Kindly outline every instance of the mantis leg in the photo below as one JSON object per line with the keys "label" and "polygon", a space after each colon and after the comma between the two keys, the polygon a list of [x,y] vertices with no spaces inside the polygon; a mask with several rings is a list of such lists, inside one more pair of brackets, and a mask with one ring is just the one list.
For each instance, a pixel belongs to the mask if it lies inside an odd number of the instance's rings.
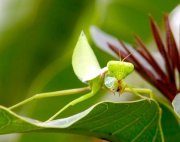
{"label": "mantis leg", "polygon": [[131,92],[140,97],[141,98],[146,98],[146,99],[148,98],[141,95],[142,94],[148,94],[149,96],[149,98],[154,98],[154,96],[152,92],[152,90],[144,88],[135,88],[128,86],[124,89],[124,92]]}
{"label": "mantis leg", "polygon": [[92,85],[91,83],[91,89],[92,91],[72,101],[66,105],[51,117],[46,121],[50,121],[57,117],[58,115],[71,106],[73,106],[79,103],[92,97],[99,91],[102,86],[103,80],[103,76],[99,76],[101,77],[98,77],[91,81]]}
{"label": "mantis leg", "polygon": [[44,98],[59,96],[70,95],[79,93],[83,93],[88,91],[91,89],[88,87],[83,87],[85,88],[81,88],[66,90],[58,91],[46,93],[37,94],[25,100],[10,107],[8,108],[11,110],[23,105],[31,101]]}
{"label": "mantis leg", "polygon": [[81,102],[90,98],[96,94],[92,91],[91,92],[80,97],[72,101],[66,105],[51,117],[45,122],[50,121],[57,117],[58,115],[71,106],[75,105]]}

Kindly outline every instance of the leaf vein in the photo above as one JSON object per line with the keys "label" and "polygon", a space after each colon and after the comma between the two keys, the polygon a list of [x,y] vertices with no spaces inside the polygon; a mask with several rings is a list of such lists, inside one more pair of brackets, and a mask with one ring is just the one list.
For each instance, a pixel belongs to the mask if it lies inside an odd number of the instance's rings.
{"label": "leaf vein", "polygon": [[157,116],[158,113],[156,111],[156,114],[150,123],[146,125],[138,135],[133,139],[132,140],[131,142],[133,142],[139,138],[147,129],[153,122]]}
{"label": "leaf vein", "polygon": [[[121,116],[121,119],[114,120],[112,123],[109,123],[102,125],[98,127],[96,127],[90,130],[93,131],[97,129],[105,127],[109,125],[113,125],[111,124],[115,122],[119,121],[125,117],[126,117],[133,113],[143,106],[145,104],[143,101],[142,105],[140,105],[137,109],[130,112],[125,116],[125,114],[122,118]],[[116,115],[120,115],[118,114],[123,112],[123,111],[119,112],[117,112]],[[114,115],[110,116],[113,117],[114,117]],[[127,111],[127,108],[126,109]]]}
{"label": "leaf vein", "polygon": [[126,128],[127,128],[132,125],[140,119],[141,118],[136,118],[136,119],[127,125],[126,125],[120,129],[117,130],[112,133],[112,135],[114,135],[120,132]]}

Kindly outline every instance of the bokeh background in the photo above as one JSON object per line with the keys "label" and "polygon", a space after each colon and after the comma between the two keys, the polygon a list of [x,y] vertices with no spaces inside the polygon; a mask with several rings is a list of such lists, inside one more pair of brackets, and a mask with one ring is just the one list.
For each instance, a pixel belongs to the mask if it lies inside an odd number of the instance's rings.
{"label": "bokeh background", "polygon": [[[152,15],[157,22],[161,27],[163,24],[163,14],[171,12],[179,3],[179,0],[121,0],[0,0],[0,105],[6,106],[10,106],[20,101],[37,93],[64,89],[81,87],[86,85],[79,81],[73,72],[71,64],[71,56],[75,45],[81,30],[84,30],[99,60],[102,67],[105,66],[106,62],[112,58],[95,47],[91,39],[89,29],[91,25],[96,25],[106,32],[115,36],[125,41],[133,44],[134,42],[132,34],[136,33],[141,36],[144,41],[148,44],[152,41],[149,25],[149,16]],[[0,142],[85,142],[95,142],[95,138],[70,134],[38,133],[29,133],[23,134],[0,135]],[[19,114],[24,115],[44,121],[68,102],[79,96],[75,96],[61,97],[37,101],[30,103],[25,106],[15,110]],[[98,96],[80,104],[61,115],[61,117],[65,117],[80,111],[86,108],[98,100]]]}

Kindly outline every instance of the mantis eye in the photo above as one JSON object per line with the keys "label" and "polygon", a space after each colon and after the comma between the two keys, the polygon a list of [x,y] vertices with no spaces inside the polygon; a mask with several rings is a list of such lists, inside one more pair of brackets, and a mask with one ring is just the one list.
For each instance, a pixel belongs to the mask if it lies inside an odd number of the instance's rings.
{"label": "mantis eye", "polygon": [[114,61],[109,61],[107,65],[108,69],[108,72],[110,76],[114,77],[118,80],[122,80],[123,79],[131,73],[132,73],[134,69],[134,65],[133,64],[128,62]]}
{"label": "mantis eye", "polygon": [[108,77],[105,77],[104,83],[106,87],[112,91],[117,91],[118,87],[118,80],[114,77],[106,76]]}

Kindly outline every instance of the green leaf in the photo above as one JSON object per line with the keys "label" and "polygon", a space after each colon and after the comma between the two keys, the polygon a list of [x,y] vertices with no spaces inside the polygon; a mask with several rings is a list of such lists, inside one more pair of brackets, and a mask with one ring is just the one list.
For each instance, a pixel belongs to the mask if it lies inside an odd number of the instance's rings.
{"label": "green leaf", "polygon": [[180,100],[180,93],[176,95],[172,103],[172,104],[174,108],[174,110],[178,117],[180,118],[180,102],[179,104]]}
{"label": "green leaf", "polygon": [[180,122],[178,118],[176,116],[174,112],[173,108],[169,107],[169,106],[164,104],[160,104],[160,106],[162,110],[162,120],[161,122],[164,135],[165,141],[168,142],[176,142],[179,138],[180,140]]}
{"label": "green leaf", "polygon": [[73,53],[72,59],[72,63],[74,71],[77,76],[80,80],[84,82],[93,79],[99,75],[101,70],[99,64],[95,55],[89,44],[85,35],[84,32],[81,32],[80,36],[77,43]]}
{"label": "green leaf", "polygon": [[97,137],[112,141],[112,142],[129,141],[134,141],[138,142],[145,141],[150,141],[163,142],[163,135],[161,129],[160,123],[161,113],[159,106],[155,101],[151,100],[138,100],[138,101],[118,103],[108,102],[102,102],[91,107],[84,111],[80,113],[67,118],[59,119],[47,122],[43,122],[28,118],[23,117],[18,115],[6,108],[1,106],[0,109],[0,134],[14,133],[21,132],[30,132],[34,131],[41,132],[59,132],[74,133]]}

